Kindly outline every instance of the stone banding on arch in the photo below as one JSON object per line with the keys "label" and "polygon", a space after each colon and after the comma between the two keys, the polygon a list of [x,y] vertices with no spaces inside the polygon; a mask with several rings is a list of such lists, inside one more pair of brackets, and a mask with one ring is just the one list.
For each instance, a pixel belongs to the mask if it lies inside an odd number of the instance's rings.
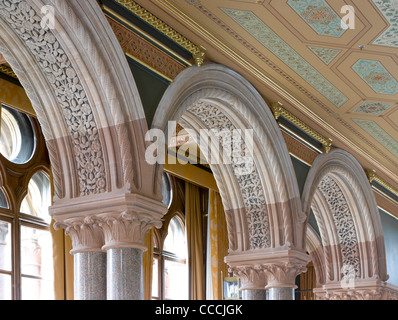
{"label": "stone banding on arch", "polygon": [[[338,148],[327,154],[321,154],[315,161],[310,171],[305,184],[302,197],[303,212],[308,216],[312,208],[320,230],[322,241],[322,254],[324,258],[326,277],[321,285],[338,284],[350,277],[356,281],[387,281],[388,277],[386,267],[384,240],[378,208],[369,182],[363,169],[357,160],[349,153]],[[303,224],[303,231],[305,235],[307,224]]]}
{"label": "stone banding on arch", "polygon": [[[134,221],[143,231],[148,226],[158,226],[166,208],[154,194],[152,183],[147,175],[151,173],[150,165],[145,161],[145,134],[148,128],[138,90],[123,51],[96,0],[0,0],[0,51],[17,75],[31,101],[45,137],[51,164],[55,190],[54,203],[48,210],[55,221],[54,228],[66,228],[66,233],[74,237],[74,252],[107,250],[104,241],[90,225],[105,226],[104,221],[110,224],[112,228],[129,229]],[[115,238],[111,241],[135,248],[142,248],[143,237],[124,237],[114,229]],[[42,11],[44,6],[52,6],[54,19],[52,25],[43,23],[47,10]],[[70,233],[72,229],[82,231],[75,234]]]}
{"label": "stone banding on arch", "polygon": [[[234,174],[235,164],[210,164],[217,182],[226,212],[229,235],[230,254],[236,254],[252,250],[266,250],[272,248],[293,248],[301,250],[304,243],[298,241],[296,230],[301,211],[299,193],[295,175],[289,154],[283,138],[272,114],[263,99],[250,83],[237,73],[224,66],[210,63],[199,68],[192,67],[182,72],[169,87],[160,103],[155,116],[152,128],[163,130],[167,134],[168,121],[180,121],[185,127],[198,133],[200,129],[221,129],[226,128],[243,130],[250,129],[254,132],[253,147],[253,157],[254,168],[251,173],[239,176]],[[157,188],[156,193],[160,192],[160,179],[163,166],[159,164],[154,179]]]}
{"label": "stone banding on arch", "polygon": [[[118,42],[96,1],[13,0],[13,1],[0,0],[0,50],[17,75],[31,100],[46,139],[53,170],[56,199],[65,200],[118,192],[140,192],[152,197],[150,188],[145,189],[142,174],[148,171],[143,156],[145,147],[144,135],[147,130],[144,113],[137,89],[126,60]],[[54,29],[42,23],[44,14],[41,10],[46,4],[54,8]]]}

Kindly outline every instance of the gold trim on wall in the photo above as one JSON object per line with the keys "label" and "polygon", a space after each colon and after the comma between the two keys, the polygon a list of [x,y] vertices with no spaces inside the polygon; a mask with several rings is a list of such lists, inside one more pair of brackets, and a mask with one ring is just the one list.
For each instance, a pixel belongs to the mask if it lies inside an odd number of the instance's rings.
{"label": "gold trim on wall", "polygon": [[332,140],[323,136],[310,127],[302,121],[292,114],[285,109],[284,109],[282,104],[278,102],[272,102],[270,108],[273,113],[276,120],[278,120],[281,115],[283,117],[293,124],[310,136],[322,144],[324,149],[325,154],[330,152],[332,145]]}
{"label": "gold trim on wall", "polygon": [[[376,182],[393,194],[398,197],[398,189],[397,189],[382,179],[377,175],[375,170],[366,170],[366,173],[370,183],[371,185],[374,180]],[[392,199],[387,195],[385,195],[382,191],[378,189],[379,192],[383,193],[384,196],[389,198],[390,200],[395,202],[396,204],[397,202],[397,201]]]}
{"label": "gold trim on wall", "polygon": [[175,30],[134,1],[130,0],[114,0],[119,4],[150,25],[179,45],[188,51],[192,54],[196,65],[201,66],[204,61],[204,56],[206,49],[203,47],[195,44],[180,34]]}
{"label": "gold trim on wall", "polygon": [[18,78],[14,72],[11,68],[11,67],[8,66],[4,64],[1,64],[0,67],[0,72],[6,75],[18,80]]}
{"label": "gold trim on wall", "polygon": [[185,59],[175,52],[141,29],[136,26],[126,19],[121,16],[117,13],[111,9],[104,5],[100,5],[105,14],[108,19],[110,19],[118,24],[121,24],[121,21],[126,26],[131,29],[131,31],[138,35],[140,37],[147,41],[148,40],[160,48],[171,56],[178,60],[178,62],[182,62],[189,66],[193,66],[189,61]]}

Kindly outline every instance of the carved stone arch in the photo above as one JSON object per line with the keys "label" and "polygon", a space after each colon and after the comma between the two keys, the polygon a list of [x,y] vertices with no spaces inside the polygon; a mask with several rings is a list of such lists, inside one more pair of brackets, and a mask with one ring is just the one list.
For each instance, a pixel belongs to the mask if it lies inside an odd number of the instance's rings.
{"label": "carved stone arch", "polygon": [[[116,194],[137,193],[152,197],[151,190],[144,182],[143,174],[149,170],[143,156],[145,148],[144,136],[147,128],[143,109],[135,83],[122,50],[113,32],[96,1],[60,0],[16,0],[10,1],[0,0],[0,51],[12,67],[31,100],[44,134],[49,152],[54,178],[56,204],[52,209],[52,214],[64,213],[69,201],[81,198],[100,198],[115,197]],[[54,20],[46,24],[46,11],[42,11],[43,6],[52,6]]]}
{"label": "carved stone arch", "polygon": [[325,263],[327,259],[325,258],[322,244],[321,239],[314,229],[309,225],[308,225],[306,241],[306,248],[311,257],[312,262],[314,266],[316,277],[316,283],[317,287],[325,283],[326,275],[326,268]]}
{"label": "carved stone arch", "polygon": [[[251,156],[254,164],[251,171],[241,175],[236,174],[240,158],[250,155],[245,148],[230,164],[210,163],[216,181],[220,191],[226,213],[230,248],[230,256],[249,251],[268,251],[272,248],[294,248],[303,252],[304,245],[297,233],[297,225],[300,221],[301,211],[299,193],[295,175],[288,151],[275,119],[263,99],[247,80],[233,70],[221,65],[210,63],[199,67],[191,67],[180,74],[167,90],[159,105],[153,121],[153,129],[163,130],[167,136],[168,121],[178,121],[185,127],[192,130],[198,136],[201,129],[221,130],[225,128],[232,130],[253,130],[253,152]],[[160,192],[160,179],[163,166],[158,165],[155,175],[156,194]],[[213,148],[211,152],[222,152],[221,149]]]}
{"label": "carved stone arch", "polygon": [[369,182],[363,169],[357,160],[349,153],[338,148],[327,154],[321,154],[315,161],[310,171],[305,184],[302,197],[303,212],[308,216],[312,208],[317,221],[322,239],[323,253],[325,261],[325,271],[326,277],[324,286],[338,286],[348,278],[358,283],[366,281],[387,281],[388,277],[386,267],[384,240],[378,208]]}

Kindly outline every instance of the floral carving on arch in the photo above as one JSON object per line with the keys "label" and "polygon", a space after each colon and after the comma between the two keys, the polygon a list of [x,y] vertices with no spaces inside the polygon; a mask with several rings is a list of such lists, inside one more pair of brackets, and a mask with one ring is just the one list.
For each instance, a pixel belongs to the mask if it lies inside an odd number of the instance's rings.
{"label": "floral carving on arch", "polygon": [[[307,248],[313,258],[314,265],[320,275],[320,280],[317,284],[324,289],[318,289],[320,295],[329,290],[342,290],[355,289],[365,283],[369,286],[369,282],[379,283],[388,280],[386,265],[384,240],[378,208],[369,182],[363,169],[357,160],[350,154],[344,150],[334,149],[331,153],[318,156],[309,172],[302,196],[303,211],[308,217],[311,209],[315,216],[320,234],[318,235],[320,243],[316,244],[314,229],[303,230],[312,240],[307,243]],[[304,224],[304,229],[310,226]]]}
{"label": "floral carving on arch", "polygon": [[[31,100],[46,139],[53,171],[56,199],[70,199],[92,196],[122,189],[126,192],[138,192],[143,187],[139,169],[143,162],[144,136],[146,128],[143,109],[135,83],[119,44],[96,1],[36,0],[0,0],[0,50],[17,75]],[[44,14],[41,9],[45,6],[51,6],[54,10],[54,25],[43,24]],[[109,61],[113,62],[112,67],[108,66]],[[131,141],[137,142],[133,147]]]}
{"label": "floral carving on arch", "polygon": [[[253,153],[248,155],[245,143],[234,147],[234,141],[224,141],[222,136],[217,136],[221,146],[232,145],[233,150],[240,149],[240,155],[232,158],[232,162],[228,164],[210,164],[222,198],[226,214],[229,237],[229,250],[232,255],[248,251],[268,250],[272,248],[299,248],[300,242],[296,231],[301,212],[298,188],[293,168],[288,151],[279,129],[268,107],[260,95],[243,77],[224,66],[208,63],[199,68],[191,67],[180,74],[166,92],[155,115],[153,127],[167,132],[167,121],[176,121],[197,133],[202,129],[218,132],[226,130],[243,132],[247,130],[253,130]],[[243,174],[236,174],[242,167],[245,157],[254,163],[253,169]],[[163,167],[159,164],[155,178],[155,183],[158,187],[160,182],[156,177],[160,177]]]}

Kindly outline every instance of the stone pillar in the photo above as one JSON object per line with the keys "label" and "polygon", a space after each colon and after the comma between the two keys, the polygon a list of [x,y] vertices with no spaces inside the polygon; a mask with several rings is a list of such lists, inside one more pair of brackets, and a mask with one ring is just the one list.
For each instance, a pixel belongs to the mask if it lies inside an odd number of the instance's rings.
{"label": "stone pillar", "polygon": [[266,300],[266,291],[265,287],[266,283],[265,275],[263,271],[260,266],[253,265],[255,266],[239,266],[230,268],[230,272],[233,272],[236,276],[240,278],[242,287],[241,286],[242,296],[242,300]]}
{"label": "stone pillar", "polygon": [[105,244],[102,249],[107,252],[107,300],[143,300],[144,296],[143,287],[143,252],[147,250],[145,246],[145,236],[148,231],[154,227],[159,228],[163,225],[161,219],[167,210],[166,206],[159,202],[136,195],[131,195],[132,199],[128,204],[126,211],[102,214],[97,216],[100,226],[103,231],[105,239]]}
{"label": "stone pillar", "polygon": [[276,300],[294,300],[295,279],[297,275],[306,271],[306,267],[311,259],[309,255],[303,252],[289,248],[272,248],[256,250],[256,251],[236,253],[225,258],[226,263],[228,264],[236,276],[240,277],[242,285],[243,297],[247,299]]}
{"label": "stone pillar", "polygon": [[[100,195],[93,199],[80,199],[61,201],[51,207],[50,213],[56,221],[54,225],[55,229],[65,228],[66,234],[71,236],[73,245],[71,253],[75,255],[75,299],[82,300],[143,300],[143,252],[147,249],[144,244],[146,234],[152,227],[161,228],[162,224],[162,218],[167,211],[167,206],[161,202],[138,194],[128,193],[109,193]],[[83,218],[77,214],[84,214]]]}
{"label": "stone pillar", "polygon": [[267,279],[267,284],[266,288],[268,292],[267,293],[268,300],[295,300],[295,296],[294,294],[297,287],[295,284],[295,280],[297,276],[307,270],[306,265],[307,263],[296,262],[292,262],[283,262],[263,265],[263,269],[266,275]]}
{"label": "stone pillar", "polygon": [[101,230],[93,217],[87,217],[85,218],[78,218],[68,219],[63,222],[56,222],[54,226],[56,229],[65,228],[65,233],[71,237],[73,248],[70,253],[74,255],[74,300],[106,300],[106,254],[102,249],[104,242],[104,238]]}
{"label": "stone pillar", "polygon": [[146,249],[144,245],[144,240],[146,232],[150,230],[152,224],[144,222],[138,215],[131,211],[126,211],[122,213],[108,214],[100,216],[100,227],[104,230],[105,242],[103,249],[107,251],[107,300],[143,300],[143,253]]}

